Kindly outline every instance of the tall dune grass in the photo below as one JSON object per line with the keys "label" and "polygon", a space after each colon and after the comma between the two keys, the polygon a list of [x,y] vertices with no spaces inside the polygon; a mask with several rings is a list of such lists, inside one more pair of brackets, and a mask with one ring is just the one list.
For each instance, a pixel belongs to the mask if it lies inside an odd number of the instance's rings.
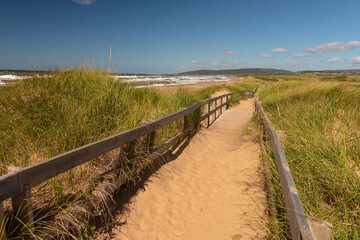
{"label": "tall dune grass", "polygon": [[0,116],[1,120],[0,129],[1,169],[2,174],[6,172],[6,165],[11,164],[22,167],[94,141],[115,133],[139,125],[144,119],[153,118],[156,113],[156,108],[159,98],[154,92],[134,88],[125,83],[114,81],[103,73],[86,69],[79,69],[75,71],[52,72],[50,77],[46,78],[35,77],[15,85],[0,88]]}
{"label": "tall dune grass", "polygon": [[[170,95],[160,95],[151,89],[137,88],[130,84],[115,80],[106,73],[83,67],[82,68],[52,72],[46,77],[36,75],[32,78],[10,86],[0,87],[0,175],[7,173],[9,165],[24,167],[70,150],[162,117],[210,97],[212,93],[226,87],[231,91],[255,88],[256,84],[250,82],[245,85],[241,84],[234,86],[223,85],[195,92],[189,92],[181,89]],[[56,239],[82,237],[87,238],[94,237],[94,217],[99,217],[103,220],[111,219],[111,197],[110,192],[116,191],[117,185],[113,182],[118,182],[120,174],[135,166],[144,158],[141,139],[111,152],[62,174],[32,189],[35,220],[38,236]],[[156,147],[182,130],[183,124],[180,120],[156,132]],[[18,223],[15,215],[10,214],[12,207],[8,207],[8,233],[12,238],[30,234],[26,226],[13,227]],[[139,176],[129,176],[135,183]],[[239,97],[234,97],[233,101],[239,100]],[[200,117],[195,114],[193,118]]]}
{"label": "tall dune grass", "polygon": [[[261,90],[260,99],[274,126],[280,130],[284,130],[286,135],[285,152],[306,213],[310,217],[323,219],[333,224],[333,238],[338,239],[359,239],[360,227],[360,177],[359,173],[360,155],[360,87],[348,82],[342,83],[336,82],[296,81],[291,80],[269,86]],[[289,236],[287,224],[284,224],[284,208],[277,175],[274,170],[267,170],[270,177],[268,183],[274,194],[275,204],[279,212],[278,219],[273,221],[272,229],[274,236]],[[274,169],[275,165],[270,161],[267,166]]]}

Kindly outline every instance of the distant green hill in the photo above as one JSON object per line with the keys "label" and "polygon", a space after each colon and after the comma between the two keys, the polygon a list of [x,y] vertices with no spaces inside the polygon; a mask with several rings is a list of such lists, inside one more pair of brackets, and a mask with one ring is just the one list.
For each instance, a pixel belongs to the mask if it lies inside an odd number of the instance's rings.
{"label": "distant green hill", "polygon": [[299,71],[299,73],[311,73],[315,72],[322,73],[360,73],[360,69],[346,69],[344,70],[311,70]]}
{"label": "distant green hill", "polygon": [[191,71],[180,73],[178,74],[189,75],[225,75],[229,74],[240,75],[251,75],[280,74],[292,73],[291,71],[278,69],[258,68],[245,68],[243,69],[236,69],[216,70],[203,70]]}

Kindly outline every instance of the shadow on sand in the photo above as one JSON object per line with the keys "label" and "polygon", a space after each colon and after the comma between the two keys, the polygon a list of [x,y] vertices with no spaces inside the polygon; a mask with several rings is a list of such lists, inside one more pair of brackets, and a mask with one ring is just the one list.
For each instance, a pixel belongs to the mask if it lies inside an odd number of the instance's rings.
{"label": "shadow on sand", "polygon": [[[168,163],[173,161],[179,157],[179,156],[189,144],[191,140],[199,131],[193,131],[189,136],[179,143],[170,148],[166,153],[161,156],[142,172],[139,177],[140,181],[135,184],[131,183],[124,184],[117,192],[113,197],[113,199],[116,204],[112,212],[114,216],[124,214],[128,211],[126,204],[130,202],[132,198],[136,196],[140,191],[145,191],[145,186],[148,184],[150,176],[156,173],[160,168]],[[111,220],[107,223],[97,221],[98,230],[99,228],[102,233],[108,235],[111,239],[111,231],[112,227]],[[116,225],[123,225],[127,222],[125,218],[123,222],[120,221],[116,222]]]}

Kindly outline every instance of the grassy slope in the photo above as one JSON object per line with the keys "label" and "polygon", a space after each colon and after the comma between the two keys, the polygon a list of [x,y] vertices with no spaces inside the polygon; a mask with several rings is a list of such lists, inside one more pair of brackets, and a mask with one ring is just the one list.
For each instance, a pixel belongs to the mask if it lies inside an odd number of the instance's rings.
{"label": "grassy slope", "polygon": [[[265,109],[269,114],[271,120],[277,129],[285,130],[286,136],[286,154],[306,212],[311,217],[324,219],[333,224],[333,236],[337,239],[352,239],[359,236],[360,226],[360,180],[356,173],[360,163],[360,89],[357,85],[347,82],[343,83],[318,81],[313,75],[303,76],[283,76],[284,81],[265,88],[260,92],[260,98]],[[289,236],[287,226],[280,223],[285,219],[280,217],[277,226],[273,226],[273,236]],[[277,195],[277,200],[276,204],[279,208],[283,207],[277,182],[273,181],[271,186]],[[272,171],[272,176],[277,179],[276,172]],[[280,209],[278,216],[283,214]]]}
{"label": "grassy slope", "polygon": [[[246,89],[252,89],[259,85],[259,81],[252,81],[236,86],[221,85],[193,92],[180,90],[170,95],[160,95],[149,89],[136,89],[131,85],[114,80],[104,73],[85,68],[75,70],[54,72],[48,78],[36,77],[13,85],[0,88],[0,156],[0,175],[5,174],[9,165],[13,165],[23,167],[43,160],[69,150],[139,125],[145,122],[157,119],[210,97],[213,92],[225,88],[234,91]],[[104,213],[101,204],[95,203],[94,190],[100,181],[109,178],[105,176],[111,167],[118,167],[119,161],[109,154],[60,175],[33,189],[35,208],[40,209],[46,206],[53,209],[50,217],[61,219],[57,225],[51,225],[50,234],[68,235],[85,233],[89,236],[91,227],[90,220],[92,216]],[[159,145],[182,129],[182,122],[178,121],[158,131],[156,135],[156,145]],[[131,152],[135,156],[141,155],[141,150],[138,143],[133,143]],[[122,168],[137,164],[133,160],[127,159]],[[67,212],[64,217],[54,217],[65,208]],[[69,203],[75,201],[77,210]],[[10,217],[10,223],[14,224],[15,220]],[[50,226],[40,221],[38,225],[43,224]],[[136,176],[131,177],[136,180]],[[42,213],[37,214],[41,217]]]}
{"label": "grassy slope", "polygon": [[243,84],[236,86],[219,85],[191,93],[181,89],[172,95],[162,96],[149,89],[138,89],[128,84],[113,80],[103,73],[86,69],[78,69],[80,70],[51,73],[52,77],[46,78],[35,77],[15,85],[0,88],[0,116],[2,120],[0,124],[0,175],[7,173],[7,167],[11,164],[22,167],[119,132],[138,126],[145,122],[157,119],[210,97],[212,93],[223,88],[227,88],[232,91],[254,88],[255,84]]}

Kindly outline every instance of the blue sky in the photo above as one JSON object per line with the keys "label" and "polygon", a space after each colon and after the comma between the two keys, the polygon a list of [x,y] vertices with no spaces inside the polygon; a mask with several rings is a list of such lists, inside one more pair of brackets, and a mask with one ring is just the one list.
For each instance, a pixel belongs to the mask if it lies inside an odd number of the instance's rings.
{"label": "blue sky", "polygon": [[[0,0],[0,69],[26,69],[49,70],[57,67],[65,68],[81,64],[86,61],[96,67],[108,69],[110,46],[112,50],[112,71],[124,73],[175,73],[192,70],[205,69],[226,69],[256,67],[276,68],[289,70],[348,69],[360,58],[360,37],[359,22],[360,0],[297,0],[180,0],[155,0],[151,1],[141,0]],[[352,68],[360,68],[359,63]]]}

